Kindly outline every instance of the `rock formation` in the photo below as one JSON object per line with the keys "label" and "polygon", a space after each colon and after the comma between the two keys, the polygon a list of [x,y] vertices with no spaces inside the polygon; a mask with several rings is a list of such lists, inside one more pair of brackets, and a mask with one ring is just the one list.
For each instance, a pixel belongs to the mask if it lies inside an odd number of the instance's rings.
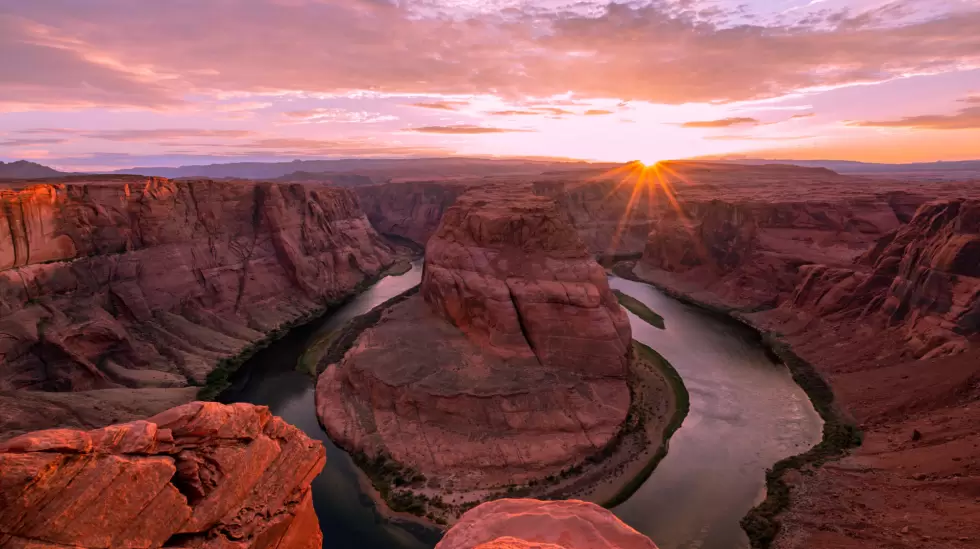
{"label": "rock formation", "polygon": [[154,178],[104,176],[94,179],[82,176],[0,192],[0,335],[0,390],[86,391],[119,388],[176,388],[202,384],[220,359],[234,356],[276,329],[324,308],[349,294],[392,262],[390,251],[359,209],[357,199],[350,191],[328,187],[242,182],[176,181]]}
{"label": "rock formation", "polygon": [[[586,246],[593,254],[608,255],[641,253],[650,229],[653,196],[644,193],[634,198],[631,185],[607,179],[592,181],[581,175],[567,174],[560,177],[555,176],[536,178],[532,187],[535,194],[552,198],[565,210]],[[486,180],[469,181],[390,183],[356,188],[364,209],[372,223],[381,233],[403,237],[424,245],[436,230],[444,214],[460,195],[475,187],[492,184]],[[510,181],[500,184],[521,186],[526,183],[519,181]],[[632,199],[630,214],[625,214]]]}
{"label": "rock formation", "polygon": [[61,429],[33,432],[0,444],[0,546],[10,548],[103,548],[108,547],[255,548],[280,547],[321,549],[322,537],[312,503],[309,484],[325,465],[324,447],[270,413],[266,407],[195,402],[175,408],[148,419],[87,432]]}
{"label": "rock formation", "polygon": [[458,197],[473,186],[469,184],[454,182],[422,182],[391,183],[358,187],[354,190],[358,195],[364,212],[376,230],[383,234],[394,235],[411,240],[423,246],[437,229],[444,213],[455,201]]}
{"label": "rock formation", "polygon": [[729,199],[684,204],[683,215],[667,214],[652,232],[643,259],[631,270],[634,275],[700,302],[727,309],[740,318],[775,336],[811,365],[829,382],[838,406],[863,430],[863,445],[848,456],[804,474],[789,472],[782,476],[792,487],[790,510],[777,517],[782,526],[773,546],[783,549],[924,545],[965,549],[979,543],[975,495],[980,439],[975,427],[980,418],[976,402],[980,395],[980,350],[976,345],[980,326],[980,205],[976,183],[930,188],[932,194],[960,196],[929,202],[924,195],[880,191],[877,185],[868,184],[863,197],[828,197],[826,202],[745,201]]}
{"label": "rock formation", "polygon": [[483,504],[466,513],[456,525],[448,531],[435,549],[657,549],[654,543],[622,522],[609,511],[593,504],[580,501],[541,501],[525,499],[505,499]]}
{"label": "rock formation", "polygon": [[609,289],[604,270],[596,264],[559,207],[552,200],[531,194],[527,189],[485,187],[464,194],[447,212],[436,234],[428,242],[421,294],[388,309],[375,326],[364,331],[340,364],[330,365],[319,378],[317,389],[318,415],[333,439],[352,452],[386,457],[454,487],[501,486],[548,476],[591,455],[613,439],[625,419],[631,401],[626,381],[631,334],[628,318]]}

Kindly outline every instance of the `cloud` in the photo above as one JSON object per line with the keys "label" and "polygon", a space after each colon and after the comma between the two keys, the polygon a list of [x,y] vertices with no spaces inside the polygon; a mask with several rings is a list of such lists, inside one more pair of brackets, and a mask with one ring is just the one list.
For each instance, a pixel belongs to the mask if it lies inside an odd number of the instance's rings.
{"label": "cloud", "polygon": [[576,114],[572,111],[556,107],[534,107],[527,109],[491,111],[486,114],[493,116],[540,116],[549,115],[558,117],[566,115],[571,115]]}
{"label": "cloud", "polygon": [[84,43],[65,38],[60,30],[5,13],[0,3],[0,50],[4,54],[0,58],[0,105],[9,110],[29,110],[37,108],[81,108],[94,106],[156,108],[174,107],[184,103],[178,94],[159,82],[149,72],[133,70],[106,57],[94,54]]}
{"label": "cloud", "polygon": [[35,128],[22,130],[16,133],[26,135],[67,135],[85,138],[122,142],[151,142],[172,141],[190,138],[208,138],[233,139],[251,136],[255,132],[244,130],[180,129],[137,129],[115,130],[87,130],[56,128]]}
{"label": "cloud", "polygon": [[589,109],[584,114],[588,116],[609,115],[614,113],[614,111],[607,110],[603,109]]}
{"label": "cloud", "polygon": [[351,123],[375,123],[389,121],[398,120],[398,117],[391,115],[386,115],[376,112],[354,111],[338,108],[317,108],[313,109],[296,111],[290,111],[283,113],[286,118],[306,123],[323,123],[328,122]]}
{"label": "cloud", "polygon": [[419,102],[408,104],[411,106],[430,109],[455,111],[458,110],[458,107],[463,107],[470,104],[466,101],[435,101],[433,102]]}
{"label": "cloud", "polygon": [[532,132],[533,130],[504,128],[469,125],[453,125],[451,126],[428,126],[413,128],[408,128],[407,131],[412,131],[421,133],[440,134],[458,134],[462,135],[479,134],[509,133],[520,132]]}
{"label": "cloud", "polygon": [[823,89],[980,66],[980,11],[924,12],[914,19],[893,9],[847,15],[830,13],[803,23],[744,24],[723,11],[701,11],[691,2],[638,2],[598,4],[587,10],[540,9],[521,3],[503,12],[486,11],[425,14],[416,8],[433,3],[336,0],[235,0],[233,10],[228,2],[194,2],[176,10],[167,2],[47,0],[43,2],[0,0],[0,11],[7,12],[0,34],[1,101],[59,105],[88,104],[174,108],[186,93],[307,91],[334,95],[362,89],[384,94],[491,94],[514,101],[526,97],[553,97],[573,91],[577,97],[643,100],[660,103],[725,102],[776,97],[804,89]]}
{"label": "cloud", "polygon": [[797,114],[790,117],[789,120],[804,119],[814,117],[816,114],[812,112],[809,113]]}
{"label": "cloud", "polygon": [[680,127],[689,128],[724,128],[739,125],[757,125],[761,122],[758,119],[746,117],[733,117],[723,119],[707,121],[694,121],[682,123]]}
{"label": "cloud", "polygon": [[786,136],[755,136],[733,135],[718,135],[716,136],[708,136],[704,139],[722,141],[787,141],[813,139],[818,136],[812,135]]}
{"label": "cloud", "polygon": [[[951,130],[980,129],[980,106],[972,106],[961,109],[953,114],[943,115],[939,114],[912,116],[891,120],[869,121],[854,121],[847,124],[852,126],[894,128],[905,128],[939,130]],[[972,96],[960,101],[970,104],[980,104],[980,97]]]}
{"label": "cloud", "polygon": [[58,138],[20,138],[18,139],[12,139],[0,141],[0,146],[5,147],[24,147],[40,145],[60,144],[66,142],[66,139]]}

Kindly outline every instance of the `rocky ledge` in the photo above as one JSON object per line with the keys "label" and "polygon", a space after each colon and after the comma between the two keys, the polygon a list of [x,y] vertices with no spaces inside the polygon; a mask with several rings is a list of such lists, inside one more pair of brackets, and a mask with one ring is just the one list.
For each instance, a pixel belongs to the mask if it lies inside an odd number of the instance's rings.
{"label": "rocky ledge", "polygon": [[317,412],[329,435],[346,449],[376,465],[391,462],[410,471],[397,483],[422,482],[436,495],[454,491],[478,491],[545,479],[601,450],[615,438],[625,422],[631,401],[627,381],[631,336],[628,318],[609,288],[604,270],[594,261],[560,208],[551,199],[535,196],[527,190],[490,187],[469,192],[457,200],[428,244],[421,293],[387,309],[375,325],[363,332],[340,363],[327,366],[317,384]]}
{"label": "rocky ledge", "polygon": [[[0,191],[0,407],[4,409],[0,433],[58,426],[93,426],[72,417],[94,417],[88,410],[120,410],[118,393],[103,407],[104,390],[132,389],[132,403],[122,409],[141,408],[121,418],[146,417],[194,396],[186,387],[206,385],[219,363],[232,361],[266,338],[344,298],[392,263],[392,252],[360,211],[356,196],[349,190],[312,185],[103,176],[80,176]],[[37,422],[31,404],[40,402],[23,390],[85,393],[77,399],[61,399],[56,407],[80,413],[47,413]],[[172,390],[172,398],[140,396],[148,390]],[[104,425],[115,416],[107,412]]]}
{"label": "rocky ledge", "polygon": [[130,548],[255,548],[280,547],[321,549],[322,537],[312,503],[309,485],[325,464],[324,446],[271,414],[267,408],[245,404],[223,405],[194,401],[147,419],[86,432],[64,429],[40,431],[14,438],[0,445],[0,547],[52,549],[125,547]]}
{"label": "rocky ledge", "polygon": [[596,505],[580,501],[541,501],[526,499],[507,499],[483,504],[466,513],[454,527],[449,530],[436,549],[656,549],[656,545],[650,540],[623,523],[610,512]]}

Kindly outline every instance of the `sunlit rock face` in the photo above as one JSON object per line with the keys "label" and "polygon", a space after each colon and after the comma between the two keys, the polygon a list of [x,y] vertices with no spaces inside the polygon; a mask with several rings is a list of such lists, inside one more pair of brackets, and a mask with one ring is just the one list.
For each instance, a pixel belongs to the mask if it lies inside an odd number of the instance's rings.
{"label": "sunlit rock face", "polygon": [[622,522],[609,511],[594,504],[578,501],[541,501],[525,499],[505,499],[483,504],[467,512],[455,526],[449,530],[436,549],[656,549],[656,545],[648,538],[637,532]]}
{"label": "sunlit rock face", "polygon": [[437,232],[429,239],[420,294],[390,308],[375,326],[364,331],[340,363],[328,366],[317,383],[317,413],[332,438],[348,449],[372,456],[384,454],[431,477],[450,479],[456,487],[498,486],[544,477],[589,456],[615,436],[628,413],[630,398],[626,380],[631,334],[628,319],[610,290],[604,270],[596,264],[560,208],[552,200],[532,194],[527,189],[478,188],[460,197],[444,216]]}
{"label": "sunlit rock face", "polygon": [[119,388],[179,388],[203,383],[220,359],[233,356],[281,326],[321,310],[355,290],[392,262],[390,249],[369,224],[351,191],[326,186],[105,176],[91,179],[76,177],[57,183],[0,191],[0,334],[0,390],[86,391]]}
{"label": "sunlit rock face", "polygon": [[0,444],[0,546],[12,548],[122,547],[133,548],[177,547],[184,548],[254,548],[281,547],[319,549],[323,540],[312,504],[310,484],[326,463],[323,445],[272,415],[266,407],[195,402],[175,408],[148,419],[89,431],[61,429],[32,432]]}

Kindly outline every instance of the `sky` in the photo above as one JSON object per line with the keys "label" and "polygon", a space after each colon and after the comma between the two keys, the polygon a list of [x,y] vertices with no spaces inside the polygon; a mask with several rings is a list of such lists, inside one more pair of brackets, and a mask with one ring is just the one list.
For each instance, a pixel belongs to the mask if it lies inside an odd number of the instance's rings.
{"label": "sky", "polygon": [[980,0],[373,0],[0,0],[0,161],[26,159],[66,170],[92,171],[141,166],[350,157],[483,156],[557,157],[609,161],[653,161],[707,156],[912,162],[980,158]]}

